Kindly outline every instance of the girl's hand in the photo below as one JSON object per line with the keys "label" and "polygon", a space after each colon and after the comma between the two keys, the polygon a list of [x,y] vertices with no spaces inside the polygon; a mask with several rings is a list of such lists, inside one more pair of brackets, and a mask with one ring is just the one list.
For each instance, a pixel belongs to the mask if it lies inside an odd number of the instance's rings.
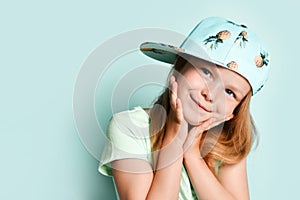
{"label": "girl's hand", "polygon": [[178,86],[174,76],[171,76],[169,81],[170,99],[171,113],[170,113],[172,118],[169,120],[174,120],[177,125],[180,125],[183,119],[182,109],[182,105],[180,100],[177,96],[177,88]]}
{"label": "girl's hand", "polygon": [[[158,161],[156,165],[154,162],[155,170],[162,169],[179,160],[183,159],[183,145],[185,140],[187,136],[188,127],[183,117],[182,109],[182,105],[180,100],[177,96],[177,83],[174,76],[171,76],[169,82],[169,91],[170,109],[167,118],[165,133],[160,150],[158,154],[154,154],[154,156],[158,156]],[[182,161],[180,161],[180,172],[181,168]]]}
{"label": "girl's hand", "polygon": [[170,98],[170,108],[171,106],[167,120],[166,130],[166,134],[165,139],[169,142],[171,142],[174,138],[178,144],[179,142],[179,145],[183,145],[187,135],[187,124],[184,119],[183,116],[182,109],[182,105],[180,100],[177,96],[177,86],[178,86],[174,76],[171,76],[169,82],[169,86],[170,94],[169,92]]}
{"label": "girl's hand", "polygon": [[184,152],[184,158],[201,158],[200,149],[200,143],[201,137],[203,132],[209,130],[209,129],[218,125],[225,121],[225,119],[220,119],[210,118],[202,123],[198,126],[194,127],[191,128],[185,141],[184,144],[183,148]]}

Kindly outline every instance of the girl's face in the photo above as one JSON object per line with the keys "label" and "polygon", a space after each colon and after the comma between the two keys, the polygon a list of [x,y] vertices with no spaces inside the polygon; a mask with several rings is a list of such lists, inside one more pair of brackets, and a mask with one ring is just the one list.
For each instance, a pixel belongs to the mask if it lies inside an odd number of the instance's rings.
{"label": "girl's face", "polygon": [[183,110],[183,116],[188,123],[194,126],[200,125],[204,121],[212,117],[218,120],[227,121],[233,117],[233,112],[236,107],[251,89],[249,84],[246,79],[234,72],[223,67],[219,67],[206,61],[194,58],[191,58],[184,66],[180,76],[177,76],[178,89],[177,90],[177,96],[181,99]]}

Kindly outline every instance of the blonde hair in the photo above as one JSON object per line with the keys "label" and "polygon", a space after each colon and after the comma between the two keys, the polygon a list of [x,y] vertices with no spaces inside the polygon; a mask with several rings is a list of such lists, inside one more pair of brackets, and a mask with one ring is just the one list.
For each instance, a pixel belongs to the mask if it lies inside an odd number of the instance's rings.
{"label": "blonde hair", "polygon": [[[252,95],[251,90],[238,105],[233,112],[234,116],[231,120],[225,122],[203,133],[201,139],[200,152],[203,158],[214,175],[217,177],[217,172],[219,168],[226,164],[231,164],[236,163],[245,158],[250,151],[256,135],[256,129],[252,118],[250,114],[250,100]],[[166,115],[160,112],[163,110],[158,106],[153,107],[150,112],[151,121],[150,125],[151,143],[152,152],[158,151],[161,147],[165,132],[165,121],[163,117],[169,114],[170,108],[169,90],[167,87],[163,93],[159,96],[154,105],[159,105],[163,107]],[[173,67],[177,72],[182,72],[187,60],[181,57],[178,57]],[[155,155],[153,158],[154,166],[157,161]]]}

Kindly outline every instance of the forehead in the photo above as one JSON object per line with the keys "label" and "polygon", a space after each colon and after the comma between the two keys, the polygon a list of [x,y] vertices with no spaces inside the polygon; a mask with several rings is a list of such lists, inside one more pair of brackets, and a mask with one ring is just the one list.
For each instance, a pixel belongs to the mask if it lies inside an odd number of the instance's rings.
{"label": "forehead", "polygon": [[212,67],[216,67],[217,65],[211,62],[209,62],[205,60],[191,56],[188,56],[184,58],[188,61],[188,63],[191,65],[195,67],[203,66]]}

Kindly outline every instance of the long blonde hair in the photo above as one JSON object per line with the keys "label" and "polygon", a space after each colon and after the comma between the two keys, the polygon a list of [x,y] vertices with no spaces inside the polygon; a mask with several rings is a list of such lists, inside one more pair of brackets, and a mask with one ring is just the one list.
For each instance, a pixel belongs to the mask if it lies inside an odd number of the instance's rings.
{"label": "long blonde hair", "polygon": [[[203,133],[201,139],[200,152],[203,158],[214,175],[217,176],[217,169],[223,165],[236,163],[246,157],[250,151],[256,135],[256,130],[250,112],[250,101],[252,93],[250,91],[233,111],[234,117],[230,120]],[[152,152],[158,151],[161,147],[165,132],[165,115],[160,111],[162,111],[161,107],[154,106],[150,112],[151,121],[150,124],[151,144]],[[169,115],[170,108],[169,89],[167,87],[153,105],[159,105],[163,107],[166,115]],[[182,73],[184,65],[189,61],[179,56],[178,57],[172,69]],[[155,164],[156,162],[156,157],[153,157]]]}

